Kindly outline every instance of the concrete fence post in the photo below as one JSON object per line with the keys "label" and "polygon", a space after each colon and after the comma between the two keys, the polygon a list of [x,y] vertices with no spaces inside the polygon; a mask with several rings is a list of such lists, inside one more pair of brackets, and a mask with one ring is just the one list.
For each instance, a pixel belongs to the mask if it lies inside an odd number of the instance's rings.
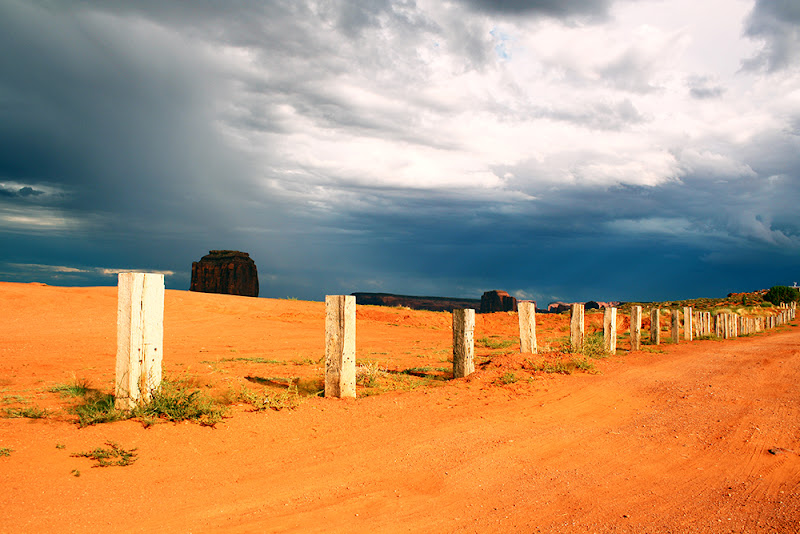
{"label": "concrete fence post", "polygon": [[678,309],[672,311],[671,337],[671,342],[676,344],[679,343],[680,323],[680,313]]}
{"label": "concrete fence post", "polygon": [[617,326],[616,322],[617,312],[617,308],[613,307],[606,307],[604,310],[603,329],[604,335],[604,348],[607,353],[615,355],[617,342]]}
{"label": "concrete fence post", "polygon": [[453,349],[453,374],[454,378],[460,378],[465,377],[474,372],[474,343],[475,309],[454,309],[452,313]]}
{"label": "concrete fence post", "polygon": [[536,304],[532,301],[518,301],[518,315],[520,335],[520,352],[536,354],[538,350],[536,335]]}
{"label": "concrete fence post", "polygon": [[641,342],[642,306],[632,306],[631,311],[630,333],[631,341],[631,350],[634,351],[640,350]]}
{"label": "concrete fence post", "polygon": [[577,351],[583,350],[584,342],[584,304],[571,304],[570,343],[572,350]]}
{"label": "concrete fence post", "polygon": [[652,308],[650,314],[650,338],[652,344],[659,345],[661,341],[660,322],[660,308]]}
{"label": "concrete fence post", "polygon": [[115,394],[115,408],[122,410],[131,410],[137,405],[147,403],[160,386],[162,377],[163,331],[164,295],[164,274],[127,272],[118,274],[117,341]]}
{"label": "concrete fence post", "polygon": [[356,297],[351,295],[327,295],[325,299],[326,307],[326,325],[325,382],[324,393],[325,397],[342,398],[356,398]]}
{"label": "concrete fence post", "polygon": [[683,317],[684,339],[687,341],[692,341],[694,329],[693,328],[693,311],[691,307],[683,307]]}

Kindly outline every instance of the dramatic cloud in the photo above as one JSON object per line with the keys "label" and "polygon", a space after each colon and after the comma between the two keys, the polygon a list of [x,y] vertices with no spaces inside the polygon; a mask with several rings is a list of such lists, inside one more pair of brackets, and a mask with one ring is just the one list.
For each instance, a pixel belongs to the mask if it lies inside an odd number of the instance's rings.
{"label": "dramatic cloud", "polygon": [[122,2],[0,0],[0,48],[14,52],[0,55],[0,238],[2,279],[112,284],[109,273],[133,268],[169,272],[168,287],[188,288],[190,263],[216,247],[246,250],[258,264],[263,295],[320,299],[325,294],[370,290],[474,297],[496,287],[541,300],[598,300],[676,298],[788,283],[800,267],[800,228],[794,199],[800,198],[799,16],[793,2],[620,0],[616,1],[350,1]]}
{"label": "dramatic cloud", "polygon": [[800,3],[793,0],[756,0],[755,6],[746,23],[746,35],[754,39],[763,41],[764,47],[755,56],[744,61],[745,68],[756,69],[764,68],[770,71],[774,71],[787,68],[797,68],[797,62],[800,57]]}

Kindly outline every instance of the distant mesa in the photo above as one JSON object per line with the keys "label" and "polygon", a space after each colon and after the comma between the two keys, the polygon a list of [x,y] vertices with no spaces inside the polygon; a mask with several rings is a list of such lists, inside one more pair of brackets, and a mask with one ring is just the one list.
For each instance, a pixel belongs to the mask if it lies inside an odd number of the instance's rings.
{"label": "distant mesa", "polygon": [[257,269],[254,261],[250,258],[248,253],[231,250],[211,250],[208,255],[204,256],[197,262],[192,262],[192,273],[190,291],[257,297],[259,293],[259,287]]}
{"label": "distant mesa", "polygon": [[550,313],[561,313],[570,310],[570,304],[568,303],[557,301],[558,302],[553,302],[548,305],[547,311]]}
{"label": "distant mesa", "polygon": [[465,308],[479,309],[480,305],[480,300],[476,299],[467,299],[444,297],[413,296],[382,293],[355,292],[351,294],[356,297],[356,305],[371,305],[395,307],[406,307],[418,310],[441,311],[450,311]]}
{"label": "distant mesa", "polygon": [[492,290],[484,293],[481,298],[480,309],[481,314],[498,312],[517,311],[517,299],[509,295],[506,291]]}

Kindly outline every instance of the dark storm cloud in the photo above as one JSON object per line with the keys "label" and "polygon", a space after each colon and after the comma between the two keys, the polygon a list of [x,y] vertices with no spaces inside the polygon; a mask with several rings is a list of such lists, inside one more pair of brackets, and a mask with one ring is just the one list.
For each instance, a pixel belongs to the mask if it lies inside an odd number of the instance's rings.
{"label": "dark storm cloud", "polygon": [[786,68],[795,63],[800,56],[800,33],[798,29],[800,25],[800,3],[794,0],[757,0],[754,8],[747,20],[745,28],[745,35],[764,42],[762,50],[755,56],[744,61],[743,65],[745,69],[765,69],[769,71],[775,71]]}
{"label": "dark storm cloud", "polygon": [[0,184],[0,197],[13,198],[23,198],[40,196],[45,194],[44,191],[37,190],[29,186],[25,186],[20,188],[9,188]]}
{"label": "dark storm cloud", "polygon": [[602,19],[607,16],[609,8],[613,2],[609,0],[461,0],[468,5],[478,10],[490,13],[513,15],[524,15],[545,16],[557,18]]}

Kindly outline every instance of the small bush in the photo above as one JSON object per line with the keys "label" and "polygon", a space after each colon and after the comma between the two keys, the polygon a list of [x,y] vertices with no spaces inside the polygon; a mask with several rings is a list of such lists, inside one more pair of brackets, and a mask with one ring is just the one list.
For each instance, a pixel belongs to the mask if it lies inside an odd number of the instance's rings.
{"label": "small bush", "polygon": [[770,302],[775,305],[778,305],[782,303],[788,303],[800,300],[800,291],[791,287],[785,286],[774,286],[767,291],[767,292],[764,296],[764,300]]}
{"label": "small bush", "polygon": [[75,407],[70,410],[78,416],[78,426],[83,427],[103,423],[113,422],[129,418],[131,416],[127,413],[114,408],[115,398],[112,394],[105,394],[96,390],[90,390],[83,396],[83,403]]}
{"label": "small bush", "polygon": [[506,371],[499,379],[499,381],[503,384],[507,385],[508,384],[514,383],[518,381],[518,379],[515,373],[511,371]]}
{"label": "small bush", "polygon": [[604,338],[602,333],[596,333],[585,336],[583,349],[579,352],[583,355],[592,358],[607,358],[609,355],[605,348]]}
{"label": "small bush", "polygon": [[190,391],[172,382],[164,380],[159,390],[153,394],[150,402],[136,407],[132,412],[133,416],[142,420],[147,426],[159,419],[176,422],[187,420],[196,421],[205,426],[214,426],[224,418],[225,408],[217,404],[199,390]]}
{"label": "small bush", "polygon": [[11,452],[14,450],[6,447],[0,447],[0,457],[6,457],[10,456]]}

